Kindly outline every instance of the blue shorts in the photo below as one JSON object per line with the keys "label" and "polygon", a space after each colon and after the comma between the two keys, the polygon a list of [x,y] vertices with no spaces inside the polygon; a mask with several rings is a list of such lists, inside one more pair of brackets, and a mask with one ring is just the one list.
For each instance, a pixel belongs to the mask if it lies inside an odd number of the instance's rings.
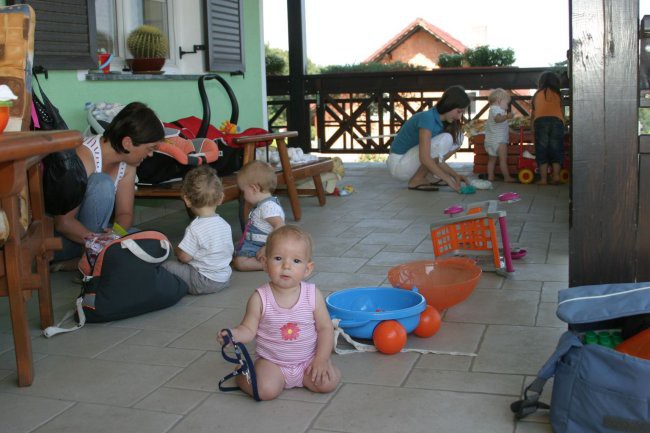
{"label": "blue shorts", "polygon": [[539,118],[534,120],[535,150],[535,155],[538,166],[545,164],[551,164],[555,163],[562,164],[564,156],[564,125],[560,118],[549,116]]}
{"label": "blue shorts", "polygon": [[257,252],[266,244],[247,240],[243,240],[241,246],[236,250],[235,255],[236,256],[252,257],[256,257]]}

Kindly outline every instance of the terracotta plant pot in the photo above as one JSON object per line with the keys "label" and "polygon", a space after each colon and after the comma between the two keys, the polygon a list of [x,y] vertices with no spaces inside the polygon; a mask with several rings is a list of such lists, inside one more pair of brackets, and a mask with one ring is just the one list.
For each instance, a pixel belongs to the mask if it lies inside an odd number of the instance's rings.
{"label": "terracotta plant pot", "polygon": [[165,62],[165,58],[135,58],[133,59],[126,59],[126,61],[129,66],[134,74],[160,73],[161,70]]}

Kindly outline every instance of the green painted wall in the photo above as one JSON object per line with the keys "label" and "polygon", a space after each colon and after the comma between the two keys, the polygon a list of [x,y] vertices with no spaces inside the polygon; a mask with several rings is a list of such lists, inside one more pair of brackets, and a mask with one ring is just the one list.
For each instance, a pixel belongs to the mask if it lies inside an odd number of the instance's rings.
{"label": "green painted wall", "polygon": [[[202,117],[202,110],[196,80],[170,81],[91,81],[79,80],[76,71],[50,71],[48,81],[38,76],[46,94],[59,109],[62,116],[70,128],[83,131],[87,126],[85,106],[85,102],[111,102],[126,103],[134,101],[144,102],[154,109],[162,120],[169,121],[192,115]],[[265,127],[264,118],[265,95],[262,94],[263,87],[262,62],[263,56],[261,0],[248,0],[243,2],[244,12],[244,32],[245,76],[222,75],[229,83],[233,89],[240,107],[239,124],[242,129],[253,126]],[[211,123],[218,127],[223,120],[229,119],[231,111],[228,97],[220,84],[213,80],[207,85],[212,114]]]}

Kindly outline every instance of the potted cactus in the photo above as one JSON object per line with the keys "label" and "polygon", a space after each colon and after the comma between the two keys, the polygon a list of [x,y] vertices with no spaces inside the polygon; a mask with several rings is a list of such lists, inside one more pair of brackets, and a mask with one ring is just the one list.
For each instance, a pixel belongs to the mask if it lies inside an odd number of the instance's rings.
{"label": "potted cactus", "polygon": [[133,30],[129,35],[127,39],[127,46],[134,58],[126,60],[134,73],[159,73],[165,63],[168,47],[168,42],[166,37],[158,28],[148,25],[141,25]]}

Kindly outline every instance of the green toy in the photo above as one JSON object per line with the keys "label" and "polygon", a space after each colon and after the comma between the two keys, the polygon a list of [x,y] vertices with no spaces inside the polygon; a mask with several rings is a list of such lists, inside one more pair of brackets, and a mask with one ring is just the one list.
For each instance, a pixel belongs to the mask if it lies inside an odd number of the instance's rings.
{"label": "green toy", "polygon": [[474,186],[465,184],[467,185],[463,185],[460,189],[460,193],[463,194],[472,194],[476,192],[476,188]]}

